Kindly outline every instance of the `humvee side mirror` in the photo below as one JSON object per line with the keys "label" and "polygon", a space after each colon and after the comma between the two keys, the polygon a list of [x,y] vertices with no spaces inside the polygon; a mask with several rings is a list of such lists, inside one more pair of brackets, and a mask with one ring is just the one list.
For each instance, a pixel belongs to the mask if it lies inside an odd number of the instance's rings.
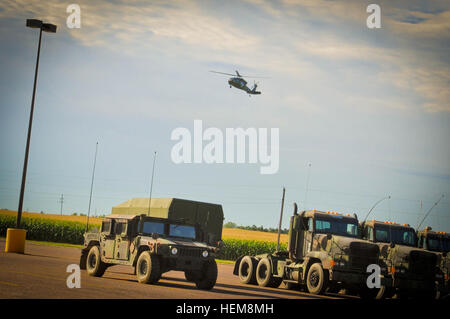
{"label": "humvee side mirror", "polygon": [[394,248],[395,247],[395,243],[393,242],[390,243],[390,248]]}
{"label": "humvee side mirror", "polygon": [[156,240],[157,239],[159,238],[159,234],[157,233],[152,233],[151,236],[151,238]]}

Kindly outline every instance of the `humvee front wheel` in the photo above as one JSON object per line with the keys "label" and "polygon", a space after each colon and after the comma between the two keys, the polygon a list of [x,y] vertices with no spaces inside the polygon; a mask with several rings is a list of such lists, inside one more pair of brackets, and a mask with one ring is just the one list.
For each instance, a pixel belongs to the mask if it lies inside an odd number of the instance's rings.
{"label": "humvee front wheel", "polygon": [[325,277],[325,273],[321,264],[319,263],[315,263],[313,264],[312,264],[308,271],[307,278],[307,288],[308,290],[311,294],[320,295],[324,293],[326,289],[328,284],[328,279],[326,275]]}
{"label": "humvee front wheel", "polygon": [[201,278],[195,280],[195,283],[198,289],[207,290],[211,290],[214,286],[217,280],[218,272],[217,265],[214,259],[210,259],[204,263],[203,269],[202,273]]}
{"label": "humvee front wheel", "polygon": [[191,282],[195,282],[200,277],[200,273],[199,272],[191,271],[185,271],[185,277],[187,281]]}
{"label": "humvee front wheel", "polygon": [[156,255],[152,255],[147,251],[143,251],[140,255],[136,264],[136,275],[139,283],[152,284],[156,283],[161,277],[160,266],[159,260]]}
{"label": "humvee front wheel", "polygon": [[87,256],[86,261],[86,266],[87,272],[90,276],[101,277],[104,273],[106,271],[107,265],[101,261],[100,253],[99,248],[98,246],[92,246]]}

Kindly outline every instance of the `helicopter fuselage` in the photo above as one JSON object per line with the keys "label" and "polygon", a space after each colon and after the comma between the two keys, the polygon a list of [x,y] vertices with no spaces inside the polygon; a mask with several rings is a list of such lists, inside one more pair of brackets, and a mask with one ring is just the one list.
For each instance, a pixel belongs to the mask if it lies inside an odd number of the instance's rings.
{"label": "helicopter fuselage", "polygon": [[231,89],[232,85],[234,87],[245,91],[249,94],[261,94],[261,92],[257,91],[254,88],[253,90],[248,87],[247,84],[247,80],[246,82],[243,78],[237,77],[233,77],[228,80],[230,87]]}

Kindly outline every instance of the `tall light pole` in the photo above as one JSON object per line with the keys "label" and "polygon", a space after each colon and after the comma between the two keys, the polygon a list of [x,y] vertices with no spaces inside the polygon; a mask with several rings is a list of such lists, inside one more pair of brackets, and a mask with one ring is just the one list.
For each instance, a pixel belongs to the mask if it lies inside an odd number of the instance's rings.
{"label": "tall light pole", "polygon": [[30,114],[26,147],[24,163],[21,186],[17,218],[16,224],[16,228],[20,229],[21,215],[22,215],[23,201],[25,189],[28,160],[30,142],[35,99],[39,62],[42,36],[42,32],[56,33],[57,26],[49,23],[44,23],[40,20],[34,19],[26,19],[26,26],[32,28],[39,28],[39,39],[37,55],[35,71],[33,90]]}
{"label": "tall light pole", "polygon": [[7,232],[5,248],[5,252],[24,253],[25,248],[26,230],[20,229],[24,195],[25,189],[28,160],[31,133],[33,116],[38,72],[40,53],[42,34],[42,32],[56,33],[57,26],[49,23],[44,23],[40,20],[34,19],[26,19],[26,26],[32,28],[39,28],[39,39],[36,63],[34,81],[29,122],[23,170],[17,217],[16,224],[16,228],[8,228]]}

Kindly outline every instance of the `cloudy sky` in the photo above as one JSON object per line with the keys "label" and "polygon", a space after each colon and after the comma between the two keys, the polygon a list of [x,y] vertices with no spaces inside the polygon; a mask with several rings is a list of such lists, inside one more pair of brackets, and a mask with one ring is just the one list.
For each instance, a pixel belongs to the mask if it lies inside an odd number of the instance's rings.
{"label": "cloudy sky", "polygon": [[[375,1],[263,0],[231,1],[76,1],[81,9],[81,28],[69,29],[66,24],[68,1],[17,1],[3,0],[0,5],[0,207],[17,210],[39,32],[25,27],[26,18],[37,18],[59,25],[57,34],[44,34],[43,38],[24,209],[59,213],[58,197],[64,193],[64,214],[87,212],[95,144],[99,141],[92,214],[109,214],[111,207],[133,197],[148,197],[154,150],[158,152],[153,192],[154,197],[178,197],[223,204],[226,220],[245,225],[276,227],[280,210],[282,187],[286,187],[286,215],[291,215],[294,200],[302,207],[358,214],[362,220],[373,204],[385,196],[393,196],[376,207],[370,218],[408,223],[414,226],[441,196],[446,195],[424,223],[438,230],[450,232],[450,6],[446,1],[376,1],[381,8],[381,29],[368,29],[366,7]],[[195,119],[202,120],[204,128],[280,128],[280,168],[275,175],[260,175],[259,164],[174,164],[170,155],[175,142],[170,139],[172,130],[182,127],[192,130]],[[210,70],[267,76],[258,83],[263,95],[252,97],[227,85],[227,77],[207,72]]]}

